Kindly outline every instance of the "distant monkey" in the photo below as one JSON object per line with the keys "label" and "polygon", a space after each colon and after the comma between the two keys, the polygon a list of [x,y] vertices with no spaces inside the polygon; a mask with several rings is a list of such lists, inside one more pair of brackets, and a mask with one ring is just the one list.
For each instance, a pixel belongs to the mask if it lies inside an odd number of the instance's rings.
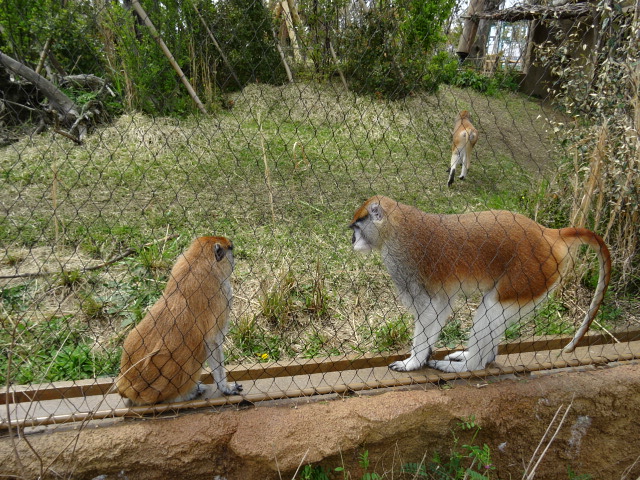
{"label": "distant monkey", "polygon": [[162,297],[155,303],[145,317],[129,334],[124,343],[119,377],[116,382],[119,394],[126,398],[129,405],[138,405],[192,400],[205,390],[199,381],[205,359],[209,363],[217,389],[227,395],[238,394],[242,389],[241,384],[227,384],[224,365],[223,344],[233,298],[231,279],[234,263],[232,242],[223,237],[199,237],[178,259],[172,270]]}
{"label": "distant monkey", "polygon": [[[579,330],[563,351],[571,353],[587,331],[603,299],[610,279],[611,267],[610,253],[600,236],[583,228],[548,229],[522,215],[506,211],[488,211],[455,215],[428,214],[383,196],[373,196],[356,211],[350,226],[353,230],[352,244],[355,251],[366,252],[380,250],[384,262],[397,288],[401,302],[415,316],[415,328],[411,355],[408,359],[391,363],[390,368],[397,371],[409,371],[428,366],[448,372],[459,372],[484,368],[496,358],[498,344],[508,326],[533,311],[548,295],[558,283],[570,256],[570,248],[584,243],[596,251],[599,262],[599,279],[593,300]],[[484,295],[475,315],[467,350],[450,354],[443,361],[428,360],[452,309],[457,294],[480,290]]]}
{"label": "distant monkey", "polygon": [[456,119],[453,132],[453,141],[451,163],[449,173],[448,186],[451,186],[454,181],[455,174],[457,165],[461,165],[461,171],[460,180],[464,179],[468,170],[471,158],[472,150],[478,139],[478,131],[472,124],[470,120],[470,115],[467,110],[463,110],[459,114]]}

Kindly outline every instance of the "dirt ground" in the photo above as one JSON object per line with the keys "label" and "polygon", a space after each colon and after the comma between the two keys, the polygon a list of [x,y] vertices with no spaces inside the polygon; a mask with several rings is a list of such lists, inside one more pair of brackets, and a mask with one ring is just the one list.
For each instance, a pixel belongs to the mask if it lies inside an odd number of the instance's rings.
{"label": "dirt ground", "polygon": [[515,377],[480,379],[437,386],[378,391],[372,394],[263,403],[251,407],[198,412],[171,417],[89,423],[83,427],[49,429],[13,440],[5,434],[0,440],[0,474],[33,478],[44,476],[81,479],[149,479],[170,478],[269,479],[292,478],[299,466],[318,462],[329,470],[344,466],[353,478],[362,478],[358,463],[359,455],[368,450],[372,469],[388,478],[416,478],[400,472],[401,465],[432,458],[434,451],[446,456],[454,443],[454,433],[460,446],[471,441],[472,432],[458,429],[460,422],[473,417],[480,428],[475,444],[487,444],[491,450],[495,479],[520,478],[556,412],[561,411],[551,431],[559,424],[559,418],[568,407],[568,414],[556,437],[537,468],[535,479],[569,479],[569,472],[588,474],[594,479],[637,479],[640,473],[640,362],[621,364]]}

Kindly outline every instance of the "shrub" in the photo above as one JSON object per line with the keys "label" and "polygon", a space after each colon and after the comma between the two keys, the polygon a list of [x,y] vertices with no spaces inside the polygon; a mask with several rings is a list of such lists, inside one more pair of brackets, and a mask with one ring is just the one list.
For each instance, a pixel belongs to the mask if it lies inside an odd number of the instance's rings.
{"label": "shrub", "polygon": [[[216,4],[216,10],[213,25],[213,30],[233,69],[233,73],[225,63],[219,60],[217,79],[219,87],[225,91],[235,91],[251,82],[257,82],[277,85],[283,83],[287,76],[276,48],[273,36],[274,25],[269,13],[262,2],[255,0],[224,0]],[[234,72],[241,85],[234,79]]]}
{"label": "shrub", "polygon": [[407,1],[399,3],[397,8],[372,9],[365,13],[360,20],[346,29],[343,45],[346,62],[345,70],[351,89],[359,93],[373,94],[377,96],[392,99],[404,98],[416,89],[425,88],[430,91],[435,91],[442,80],[450,70],[452,63],[446,54],[433,56],[434,49],[443,41],[442,26],[452,8],[451,0],[441,0],[432,2]]}

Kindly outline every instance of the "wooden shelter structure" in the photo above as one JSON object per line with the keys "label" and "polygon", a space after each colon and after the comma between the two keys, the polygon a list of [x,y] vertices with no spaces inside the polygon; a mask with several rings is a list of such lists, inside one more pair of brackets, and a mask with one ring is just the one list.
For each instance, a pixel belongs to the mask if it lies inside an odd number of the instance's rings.
{"label": "wooden shelter structure", "polygon": [[[544,5],[519,4],[509,8],[500,10],[488,0],[472,0],[464,17],[464,24],[457,51],[461,61],[474,61],[480,66],[485,65],[487,33],[491,23],[500,22],[511,23],[529,21],[528,35],[524,52],[521,89],[525,93],[546,98],[553,76],[546,65],[540,62],[536,47],[546,42],[552,41],[559,32],[562,38],[575,34],[580,35],[582,45],[594,45],[597,40],[593,23],[585,21],[595,15],[594,5],[588,1],[568,4]],[[575,59],[581,59],[587,69],[593,67],[588,57],[591,49],[579,50],[569,53]]]}

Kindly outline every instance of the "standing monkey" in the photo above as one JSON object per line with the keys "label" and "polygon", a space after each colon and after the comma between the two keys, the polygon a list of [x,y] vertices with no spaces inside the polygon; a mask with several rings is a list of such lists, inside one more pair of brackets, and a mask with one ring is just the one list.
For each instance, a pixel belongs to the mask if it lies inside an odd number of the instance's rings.
{"label": "standing monkey", "polygon": [[116,383],[119,394],[126,398],[129,405],[138,405],[191,400],[205,391],[199,381],[205,359],[210,366],[217,389],[227,395],[238,394],[242,389],[241,384],[227,384],[224,364],[223,345],[233,297],[231,278],[234,263],[232,242],[224,237],[200,237],[193,241],[188,250],[179,257],[171,271],[169,280],[161,298],[154,304],[145,317],[129,334],[124,343],[119,376]]}
{"label": "standing monkey", "polygon": [[466,110],[462,110],[455,120],[453,135],[453,141],[451,163],[449,173],[448,186],[450,187],[453,183],[457,165],[462,165],[461,171],[460,180],[464,179],[467,173],[470,163],[472,150],[478,139],[478,131],[472,124],[470,120],[470,113]]}
{"label": "standing monkey", "polygon": [[[601,304],[609,282],[611,270],[610,254],[601,237],[583,228],[549,229],[520,214],[496,210],[456,215],[429,214],[382,196],[373,196],[356,211],[350,226],[353,230],[352,244],[355,251],[366,252],[380,250],[384,262],[397,288],[401,302],[415,316],[415,328],[411,355],[407,360],[391,363],[390,368],[397,371],[409,371],[428,366],[448,372],[459,372],[484,368],[495,359],[499,342],[508,326],[528,314],[543,301],[558,283],[570,256],[571,248],[584,243],[596,251],[599,262],[599,279],[593,300],[579,329],[564,351],[571,352],[587,331]],[[484,296],[476,312],[466,351],[452,353],[440,361],[428,360],[451,312],[454,300],[460,293],[480,290]]]}

